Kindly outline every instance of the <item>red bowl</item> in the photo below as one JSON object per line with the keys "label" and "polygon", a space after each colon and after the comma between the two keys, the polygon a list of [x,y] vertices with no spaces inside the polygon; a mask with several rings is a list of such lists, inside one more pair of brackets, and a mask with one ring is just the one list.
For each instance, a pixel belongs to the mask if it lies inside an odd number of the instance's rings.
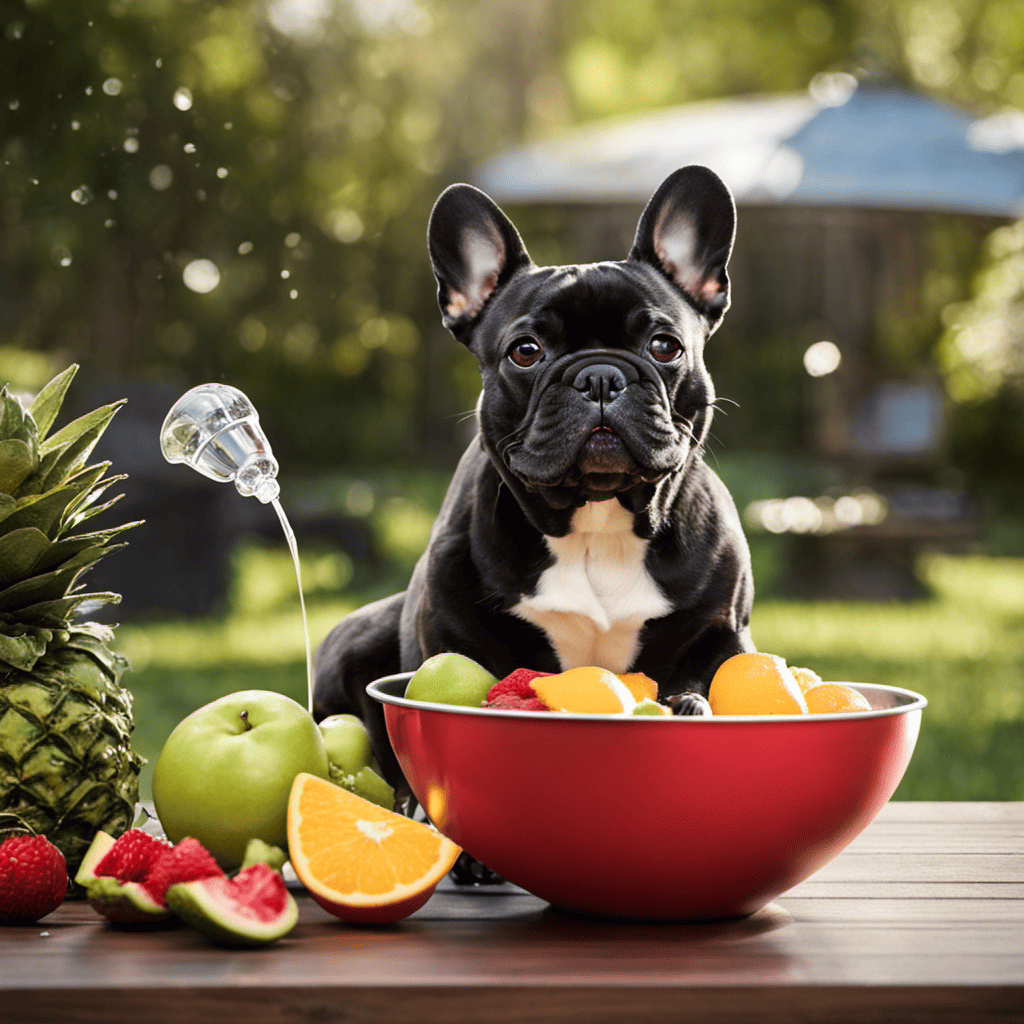
{"label": "red bowl", "polygon": [[406,700],[403,696],[410,672],[371,682],[367,691],[383,704],[389,738],[413,792],[439,830],[504,878],[561,908],[593,914],[640,919],[694,919],[750,915],[830,861],[868,825],[898,786],[914,749],[926,700],[914,692],[891,686],[853,684],[873,706],[870,712],[760,717],[666,718],[486,710]]}

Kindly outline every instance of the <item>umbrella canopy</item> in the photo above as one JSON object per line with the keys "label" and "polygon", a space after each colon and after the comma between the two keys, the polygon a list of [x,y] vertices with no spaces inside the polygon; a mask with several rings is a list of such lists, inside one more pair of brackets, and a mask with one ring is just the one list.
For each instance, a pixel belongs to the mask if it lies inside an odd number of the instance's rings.
{"label": "umbrella canopy", "polygon": [[839,88],[812,90],[814,94],[792,94],[695,103],[644,116],[610,121],[529,146],[499,153],[477,167],[476,183],[500,202],[643,203],[670,172],[685,164],[703,163],[721,175],[740,204],[828,205],[961,212],[1007,217],[1024,216],[1024,114],[1014,111],[977,121],[958,108],[905,88],[856,84],[851,76],[839,76]]}

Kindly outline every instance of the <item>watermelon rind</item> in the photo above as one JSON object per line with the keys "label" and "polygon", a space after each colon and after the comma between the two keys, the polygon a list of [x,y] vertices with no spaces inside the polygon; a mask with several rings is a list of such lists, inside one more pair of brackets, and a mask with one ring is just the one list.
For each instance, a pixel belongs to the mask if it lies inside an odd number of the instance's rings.
{"label": "watermelon rind", "polygon": [[267,922],[256,921],[240,914],[233,908],[231,900],[217,895],[210,883],[218,880],[205,879],[171,885],[166,896],[168,907],[186,922],[216,941],[232,945],[261,946],[281,938],[294,927],[298,920],[298,907],[290,892],[287,896],[285,908],[274,920]]}
{"label": "watermelon rind", "polygon": [[95,910],[113,924],[147,926],[174,921],[169,911],[154,900],[138,882],[120,882],[110,876],[97,876],[88,882],[86,893],[89,903]]}
{"label": "watermelon rind", "polygon": [[101,830],[96,833],[83,859],[75,876],[74,881],[79,885],[87,887],[91,881],[97,877],[94,871],[96,867],[116,841],[114,837]]}

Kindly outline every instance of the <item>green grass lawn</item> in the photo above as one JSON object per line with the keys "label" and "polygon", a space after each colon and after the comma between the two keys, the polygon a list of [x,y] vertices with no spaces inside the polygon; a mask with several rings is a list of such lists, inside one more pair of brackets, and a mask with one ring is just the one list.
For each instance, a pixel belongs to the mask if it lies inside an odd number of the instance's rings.
{"label": "green grass lawn", "polygon": [[[917,749],[895,799],[978,800],[1024,800],[1024,559],[935,556],[926,558],[922,568],[935,593],[932,599],[912,604],[814,603],[768,600],[756,604],[752,630],[758,647],[815,670],[826,679],[897,684],[923,693],[929,700]],[[152,765],[172,727],[187,713],[220,696],[246,687],[280,690],[305,704],[304,657],[301,622],[287,552],[253,550],[240,557],[232,613],[218,620],[124,626],[118,630],[119,646],[135,666],[124,680],[136,697],[136,748],[150,763],[143,775],[143,796],[148,800]],[[316,646],[345,612],[383,594],[379,590],[330,596],[332,563],[326,555],[302,562],[309,600],[311,639]]]}

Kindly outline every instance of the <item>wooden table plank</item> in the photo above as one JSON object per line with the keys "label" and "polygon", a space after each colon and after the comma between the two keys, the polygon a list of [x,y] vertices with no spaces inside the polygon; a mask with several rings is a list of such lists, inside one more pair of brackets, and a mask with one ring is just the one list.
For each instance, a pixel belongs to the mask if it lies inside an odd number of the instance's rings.
{"label": "wooden table plank", "polygon": [[308,1021],[462,1022],[577,1021],[652,1024],[690,1018],[710,1021],[940,1024],[1024,1021],[1024,804],[890,804],[859,840],[822,871],[746,921],[664,924],[598,921],[564,915],[512,885],[466,891],[445,882],[423,910],[395,926],[376,929],[347,927],[302,896],[300,925],[272,949],[227,951],[185,928],[143,933],[118,932],[99,923],[87,904],[68,904],[35,926],[0,929],[0,1022],[146,1020],[170,1022],[216,1019],[219,1024]]}

